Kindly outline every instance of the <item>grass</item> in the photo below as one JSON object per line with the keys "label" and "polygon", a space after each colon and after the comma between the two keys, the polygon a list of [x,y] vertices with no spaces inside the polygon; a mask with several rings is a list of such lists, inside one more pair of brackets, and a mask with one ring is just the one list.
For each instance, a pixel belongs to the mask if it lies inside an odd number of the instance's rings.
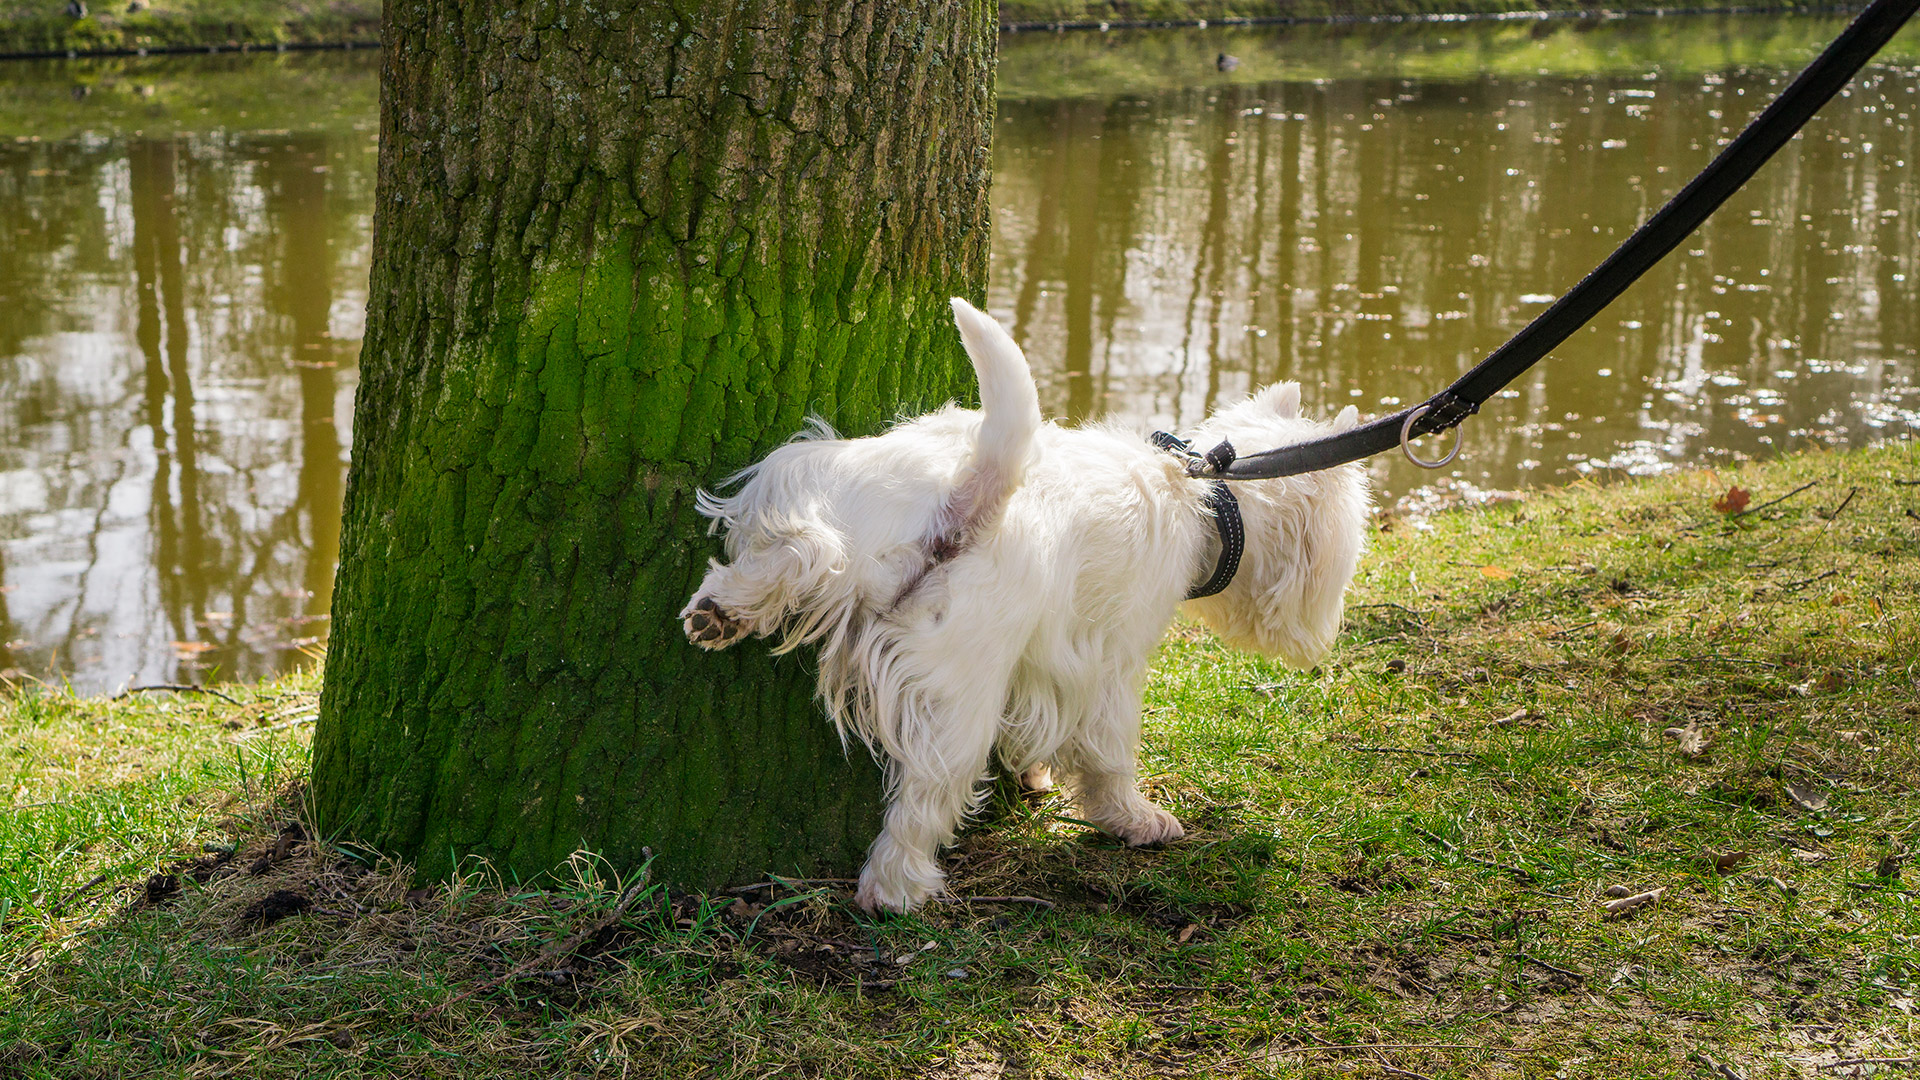
{"label": "grass", "polygon": [[[298,822],[314,675],[212,695],[101,701],[25,686],[0,712],[0,978],[0,1076],[987,1076],[1772,1077],[1869,1075],[1865,1058],[1913,1059],[1920,914],[1912,887],[1920,783],[1920,448],[1907,443],[1604,487],[1588,484],[1422,521],[1382,518],[1340,644],[1318,670],[1300,674],[1224,649],[1197,626],[1177,625],[1150,680],[1144,773],[1190,834],[1164,851],[1129,851],[1088,832],[1058,798],[997,797],[947,858],[956,900],[892,921],[859,917],[839,882],[780,882],[708,897],[684,895],[581,854],[545,890],[522,887],[471,863],[449,884],[414,890],[403,867],[308,836]],[[1608,887],[1664,893],[1621,916],[1602,909]],[[1733,485],[1752,493],[1742,516],[1713,508]]]}
{"label": "grass", "polygon": [[[67,0],[0,0],[0,54],[29,55],[89,54],[140,50],[253,49],[311,45],[370,44],[378,39],[381,5],[371,0],[142,0],[138,10],[125,0],[93,0],[83,18],[67,14]],[[1571,13],[1650,11],[1680,7],[1690,10],[1750,9],[1756,5],[1739,0],[1698,0],[1679,6],[1664,0],[1611,0],[1602,6],[1574,0],[1001,0],[998,17],[1002,26],[1047,27],[1066,24],[1189,22],[1246,19],[1348,20],[1443,14],[1557,11]],[[1834,5],[1796,0],[1772,0],[1760,6],[1777,11],[1824,10]]]}
{"label": "grass", "polygon": [[[1846,25],[1844,17],[1722,14],[1653,19],[1468,22],[1443,28],[1417,23],[1316,26],[1286,28],[1217,26],[1206,30],[1009,35],[1002,38],[996,89],[1001,100],[1134,97],[1202,88],[1329,80],[1415,80],[1425,84],[1477,81],[1491,76],[1526,80],[1537,77],[1601,79],[1639,78],[1656,71],[1671,79],[1744,68],[1795,71],[1811,60]],[[1920,60],[1920,25],[1909,25],[1876,57],[1875,64],[1908,66]],[[1218,71],[1214,59],[1224,53],[1240,61],[1232,72]]]}
{"label": "grass", "polygon": [[381,5],[370,0],[142,0],[137,6],[125,0],[92,0],[84,17],[75,18],[67,13],[67,0],[0,0],[0,53],[82,53],[145,49],[252,48],[344,43],[365,44],[378,39]]}

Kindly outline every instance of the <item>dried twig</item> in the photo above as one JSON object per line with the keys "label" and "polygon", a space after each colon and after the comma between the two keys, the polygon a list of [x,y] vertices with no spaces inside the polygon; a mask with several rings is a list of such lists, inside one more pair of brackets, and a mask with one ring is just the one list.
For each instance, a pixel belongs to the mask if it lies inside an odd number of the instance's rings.
{"label": "dried twig", "polygon": [[803,891],[797,886],[820,885],[848,885],[857,883],[857,879],[851,878],[784,878],[728,888],[722,891],[730,895],[740,895],[775,887],[786,887],[793,891]]}
{"label": "dried twig", "polygon": [[1858,486],[1852,486],[1845,499],[1831,511],[1820,515],[1826,519],[1830,526],[1851,503],[1859,490]]}
{"label": "dried twig", "polygon": [[1580,981],[1585,981],[1585,976],[1581,973],[1552,964],[1526,953],[1516,953],[1516,958],[1525,963],[1531,963],[1552,972]]}
{"label": "dried twig", "polygon": [[1322,1052],[1404,1050],[1463,1050],[1502,1054],[1527,1054],[1528,1050],[1516,1048],[1505,1048],[1471,1044],[1405,1044],[1381,1043],[1377,1044],[1309,1044],[1290,1048],[1270,1049],[1263,1051],[1269,1056],[1315,1053]]}
{"label": "dried twig", "polygon": [[1417,833],[1443,846],[1450,853],[1475,864],[1508,872],[1524,883],[1534,883],[1537,879],[1536,875],[1520,867],[1477,857],[1460,850],[1458,846],[1438,835],[1418,826],[1409,826]]}
{"label": "dried twig", "polygon": [[107,874],[100,874],[90,881],[71,892],[53,904],[49,909],[49,914],[57,914],[81,896],[107,880]]}
{"label": "dried twig", "polygon": [[1476,759],[1479,755],[1465,752],[1439,752],[1410,748],[1392,747],[1350,746],[1346,748],[1356,752],[1415,755],[1433,758],[1453,758]]}
{"label": "dried twig", "polygon": [[1781,592],[1793,591],[1822,580],[1836,576],[1839,572],[1836,568],[1810,578],[1790,583],[1779,588]]}
{"label": "dried twig", "polygon": [[1920,1064],[1920,1058],[1910,1057],[1866,1057],[1846,1059],[1818,1065],[1818,1069],[1824,1071],[1859,1065],[1911,1065]]}
{"label": "dried twig", "polygon": [[966,896],[944,896],[936,898],[939,902],[960,904],[965,903],[977,903],[1028,904],[1042,910],[1054,910],[1057,906],[1055,902],[1031,896],[1013,895],[986,896],[981,895],[970,895]]}
{"label": "dried twig", "polygon": [[186,692],[207,694],[218,697],[236,706],[243,705],[240,701],[217,690],[193,684],[153,684],[133,687],[113,696],[110,700],[122,700],[136,693],[161,691],[181,693]]}
{"label": "dried twig", "polygon": [[1816,479],[1805,484],[1771,501],[1739,511],[1730,516],[1735,519],[1753,514],[1776,505],[1801,493],[1817,485],[1820,482]]}
{"label": "dried twig", "polygon": [[1609,917],[1619,916],[1658,902],[1666,890],[1665,886],[1650,890],[1606,901],[1601,905]]}
{"label": "dried twig", "polygon": [[315,722],[319,713],[316,711],[264,726],[247,730],[234,736],[232,741],[240,741],[303,724]]}
{"label": "dried twig", "polygon": [[1389,602],[1382,602],[1348,606],[1346,610],[1353,611],[1382,608],[1389,608],[1394,609],[1413,617],[1414,619],[1424,621],[1425,613],[1419,610],[1409,608],[1400,604]]}

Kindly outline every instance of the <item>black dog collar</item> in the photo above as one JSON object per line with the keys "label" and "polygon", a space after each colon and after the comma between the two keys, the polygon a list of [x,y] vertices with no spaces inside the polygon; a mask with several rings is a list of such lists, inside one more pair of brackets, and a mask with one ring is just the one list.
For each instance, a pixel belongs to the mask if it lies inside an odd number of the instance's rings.
{"label": "black dog collar", "polygon": [[[1225,481],[1215,480],[1207,496],[1207,507],[1211,511],[1221,544],[1221,549],[1212,575],[1204,582],[1191,587],[1186,599],[1202,598],[1222,592],[1234,578],[1244,550],[1244,528],[1236,498]],[[1232,463],[1235,453],[1230,443],[1224,441],[1203,457],[1192,450],[1188,442],[1164,431],[1155,431],[1150,438],[1155,447],[1187,460],[1191,469],[1206,467],[1219,471]]]}

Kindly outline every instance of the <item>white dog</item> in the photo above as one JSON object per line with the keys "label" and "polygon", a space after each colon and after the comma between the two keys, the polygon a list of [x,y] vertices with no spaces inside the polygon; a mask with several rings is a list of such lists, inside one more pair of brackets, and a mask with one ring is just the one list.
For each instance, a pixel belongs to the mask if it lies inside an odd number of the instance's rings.
{"label": "white dog", "polygon": [[[818,643],[818,693],[842,736],[857,734],[883,763],[888,793],[885,824],[861,873],[855,901],[868,910],[909,911],[935,895],[944,880],[935,856],[980,799],[991,756],[1038,788],[1058,770],[1086,819],[1133,846],[1180,839],[1181,823],[1142,796],[1135,781],[1142,679],[1152,652],[1194,582],[1208,580],[1222,546],[1208,499],[1213,482],[1190,477],[1186,460],[1117,429],[1065,429],[1043,421],[1031,373],[1019,348],[994,320],[955,298],[954,315],[980,383],[981,410],[947,407],[870,438],[840,439],[820,423],[736,476],[730,498],[701,493],[700,510],[726,529],[727,565],[715,561],[682,615],[689,640],[708,649],[725,648],[746,635],[779,635],[777,651]],[[1334,639],[1363,539],[1370,498],[1364,470],[1347,465],[1305,476],[1235,484],[1246,535],[1246,554],[1231,584],[1220,594],[1191,602],[1191,610],[1225,639],[1304,667],[1318,659]],[[1267,449],[1353,426],[1352,406],[1329,425],[1299,418],[1297,383],[1270,386],[1202,424],[1194,445]]]}

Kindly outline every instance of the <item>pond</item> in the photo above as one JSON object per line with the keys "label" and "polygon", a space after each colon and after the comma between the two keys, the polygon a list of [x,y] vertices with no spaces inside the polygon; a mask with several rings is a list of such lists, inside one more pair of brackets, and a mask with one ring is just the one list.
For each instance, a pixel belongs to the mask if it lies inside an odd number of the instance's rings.
{"label": "pond", "polygon": [[[1683,182],[1840,27],[1834,19],[1746,17],[1008,36],[1002,44],[989,304],[1030,351],[1051,414],[1144,427],[1181,425],[1260,382],[1299,379],[1311,408],[1385,412],[1433,392],[1538,313]],[[0,66],[0,567],[0,669],[87,690],[268,675],[311,659],[325,641],[366,282],[376,151],[377,56],[347,53],[19,63]],[[1373,467],[1390,500],[1450,497],[1898,436],[1915,426],[1920,325],[1920,183],[1914,179],[1920,55],[1911,32],[1690,243],[1467,426],[1463,460],[1436,480],[1384,455]]]}

